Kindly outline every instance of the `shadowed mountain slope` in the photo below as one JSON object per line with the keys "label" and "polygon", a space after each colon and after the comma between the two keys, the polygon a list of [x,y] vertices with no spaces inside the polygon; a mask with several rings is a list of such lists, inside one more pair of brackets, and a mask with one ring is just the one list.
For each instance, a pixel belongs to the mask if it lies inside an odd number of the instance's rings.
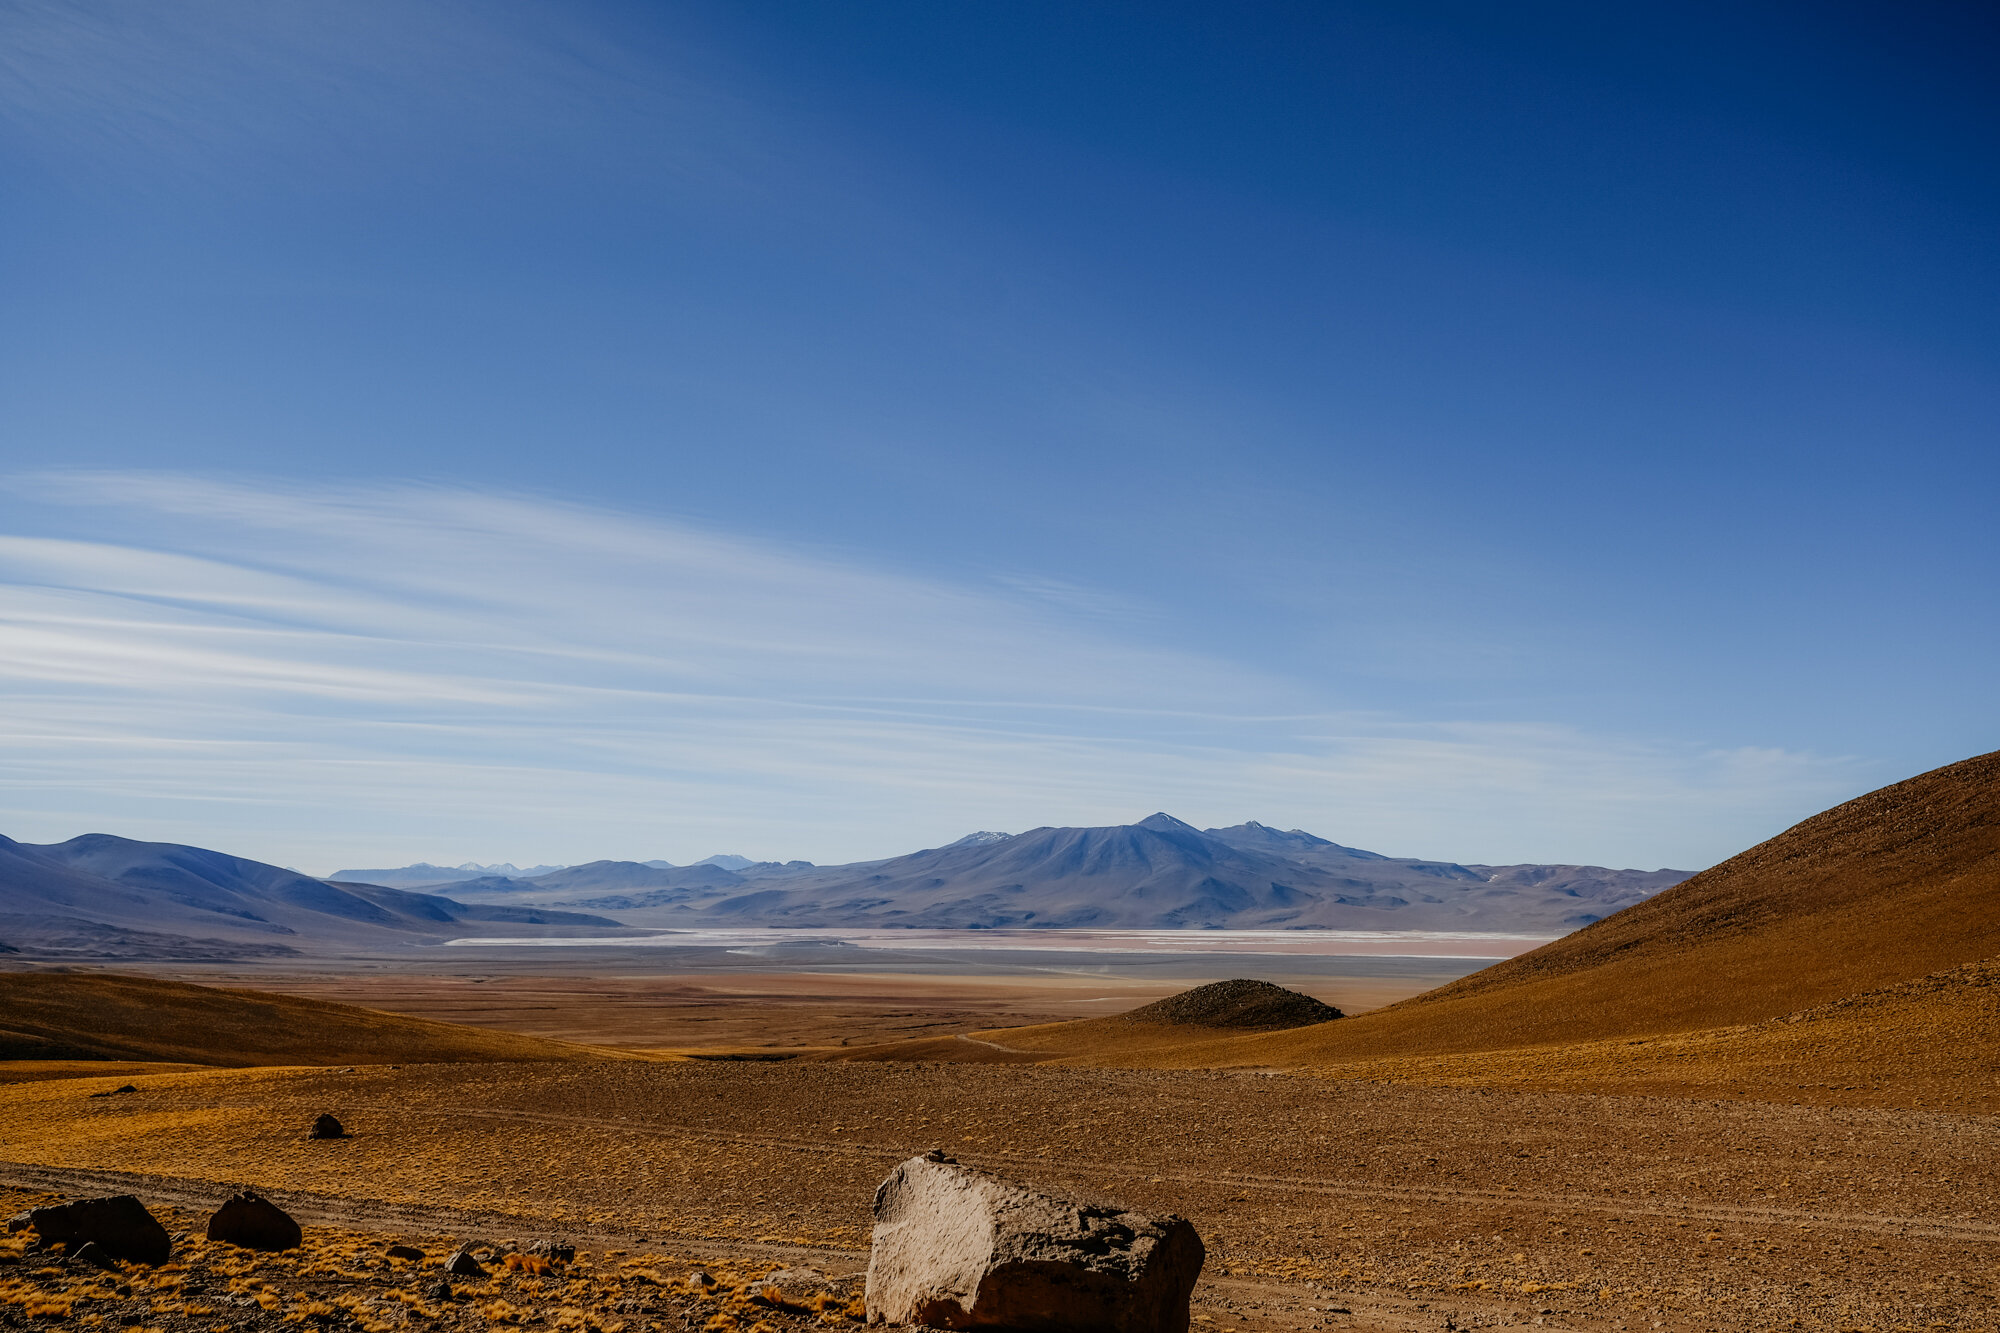
{"label": "shadowed mountain slope", "polygon": [[333,884],[270,865],[194,847],[91,834],[58,844],[30,845],[0,837],[0,940],[27,951],[137,957],[273,957],[333,947],[391,946],[526,925],[569,928],[618,926],[612,919],[544,908],[466,904],[449,898],[371,885]]}
{"label": "shadowed mountain slope", "polygon": [[232,1066],[270,1064],[432,1063],[471,1061],[531,1061],[628,1058],[614,1052],[509,1033],[470,1028],[309,999],[143,978],[79,973],[0,973],[0,1060],[156,1060]]}

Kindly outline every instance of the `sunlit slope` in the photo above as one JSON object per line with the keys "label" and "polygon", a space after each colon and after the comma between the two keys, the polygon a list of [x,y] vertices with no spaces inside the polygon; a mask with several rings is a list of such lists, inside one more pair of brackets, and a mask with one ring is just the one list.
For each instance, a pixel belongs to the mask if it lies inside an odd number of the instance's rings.
{"label": "sunlit slope", "polygon": [[572,1044],[407,1017],[352,1006],[250,991],[220,989],[146,978],[89,974],[24,972],[0,974],[0,1060],[93,1059],[156,1060],[218,1065],[409,1063],[620,1058],[617,1053]]}
{"label": "sunlit slope", "polygon": [[1916,777],[1829,810],[1691,880],[1541,948],[1410,1000],[1358,1017],[1287,1032],[1161,1046],[1136,1041],[1122,1051],[1116,1026],[1075,1024],[983,1034],[1020,1049],[1089,1062],[1278,1065],[1321,1064],[1366,1057],[1443,1054],[1633,1038],[1755,1024],[2000,954],[2000,754],[1989,754]]}
{"label": "sunlit slope", "polygon": [[[1135,1024],[1120,1032],[1111,1018],[979,1034],[1030,1051],[1041,1063],[1155,1068],[1292,1067],[1335,1077],[1412,1084],[1656,1095],[1741,1096],[1792,1101],[1928,1106],[2000,1112],[2000,960],[1990,958],[1762,1022],[1640,1038],[1620,1037],[1466,1052],[1382,1053],[1365,1040],[1342,1052],[1323,1041],[1306,1051],[1272,1051],[1269,1041],[1205,1039],[1186,1030]],[[911,1058],[952,1058],[941,1052]]]}

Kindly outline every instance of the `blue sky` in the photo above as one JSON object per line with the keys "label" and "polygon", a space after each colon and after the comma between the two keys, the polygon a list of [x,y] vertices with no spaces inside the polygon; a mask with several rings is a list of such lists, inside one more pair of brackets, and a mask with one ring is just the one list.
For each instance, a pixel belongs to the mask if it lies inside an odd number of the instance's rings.
{"label": "blue sky", "polygon": [[1998,746],[1995,496],[2000,494],[2000,176],[1992,22],[1969,6],[777,4],[233,3],[156,7],[24,1],[0,6],[0,729],[0,832],[35,841],[100,830],[210,845],[315,869],[415,860],[881,856],[987,827],[1128,821],[1162,807],[1202,825],[1256,818],[1400,855],[1700,867],[1858,791]]}

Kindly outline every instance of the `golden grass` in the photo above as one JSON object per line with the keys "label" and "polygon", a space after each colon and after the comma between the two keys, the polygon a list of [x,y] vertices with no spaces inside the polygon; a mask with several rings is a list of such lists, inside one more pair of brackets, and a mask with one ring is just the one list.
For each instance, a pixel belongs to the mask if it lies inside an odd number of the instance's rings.
{"label": "golden grass", "polygon": [[1517,1087],[1543,1090],[1722,1096],[2000,1111],[2000,959],[1987,959],[1760,1023],[1646,1037],[1561,1042],[1483,1051],[1329,1057],[1319,1029],[1242,1036],[1201,1029],[1145,1026],[1107,1019],[974,1034],[1033,1052],[1045,1063],[1095,1067],[1164,1068],[1283,1068],[1326,1077],[1454,1087]]}
{"label": "golden grass", "polygon": [[[226,1284],[232,1298],[251,1297],[268,1322],[307,1329],[329,1325],[385,1333],[414,1321],[438,1333],[474,1333],[538,1325],[568,1333],[629,1333],[635,1322],[623,1309],[637,1304],[672,1327],[710,1316],[719,1301],[734,1326],[761,1324],[770,1333],[825,1323],[814,1311],[770,1298],[767,1263],[709,1259],[704,1266],[719,1276],[715,1295],[705,1310],[661,1280],[617,1265],[594,1266],[584,1254],[572,1266],[541,1259],[542,1272],[501,1265],[485,1279],[452,1279],[454,1298],[434,1301],[424,1294],[439,1275],[440,1243],[431,1243],[433,1258],[417,1269],[390,1263],[382,1253],[390,1237],[307,1226],[302,1248],[280,1254],[251,1254],[192,1235],[178,1245],[172,1262],[157,1269],[121,1264],[116,1273],[82,1273],[51,1264],[32,1269],[21,1263],[26,1236],[0,1236],[0,1253],[15,1261],[0,1268],[0,1326],[32,1320],[84,1327],[159,1327],[203,1333],[220,1312],[205,1301],[182,1301],[176,1293],[190,1277]],[[0,1188],[1,1212],[49,1201],[49,1197]],[[169,1229],[188,1230],[191,1219],[169,1206],[154,1209]],[[836,1295],[837,1309],[848,1310],[855,1298],[851,1290]],[[688,1260],[654,1254],[649,1263],[684,1264]],[[333,1274],[341,1280],[330,1292],[325,1279]]]}

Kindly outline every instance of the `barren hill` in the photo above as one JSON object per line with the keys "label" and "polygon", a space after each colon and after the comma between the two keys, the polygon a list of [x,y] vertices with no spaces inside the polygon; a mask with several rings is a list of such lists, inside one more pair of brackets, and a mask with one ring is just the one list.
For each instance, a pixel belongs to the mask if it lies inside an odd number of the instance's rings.
{"label": "barren hill", "polygon": [[[1716,1034],[1713,1050],[1743,1060],[1805,1028],[1746,1029],[1831,1005],[1833,1017],[1813,1031],[1846,1031],[1859,996],[1879,1021],[1925,1031],[1938,1059],[1945,1050],[1921,1012],[1944,1004],[1955,1014],[1987,991],[1990,968],[1955,971],[2000,955],[2000,752],[1929,772],[1824,812],[1680,885],[1536,950],[1397,1005],[1332,1024],[1268,1034],[1174,1042],[1171,1049],[1113,1040],[1103,1024],[1058,1024],[986,1034],[1015,1050],[1088,1063],[1335,1065],[1538,1048],[1549,1051],[1645,1041],[1669,1034]],[[1996,1035],[1954,1019],[1947,1025],[1976,1063],[2000,1058]]]}
{"label": "barren hill", "polygon": [[346,1005],[252,991],[214,988],[147,978],[78,973],[0,972],[0,1060],[151,1060],[234,1066],[626,1059],[619,1053],[579,1045],[414,1018]]}
{"label": "barren hill", "polygon": [[1402,1038],[1434,1049],[1469,1049],[1680,1031],[1754,1023],[2000,954],[2000,751],[1931,771],[1828,810],[1671,889],[1539,949],[1382,1012],[1370,1026],[1403,1029]]}

